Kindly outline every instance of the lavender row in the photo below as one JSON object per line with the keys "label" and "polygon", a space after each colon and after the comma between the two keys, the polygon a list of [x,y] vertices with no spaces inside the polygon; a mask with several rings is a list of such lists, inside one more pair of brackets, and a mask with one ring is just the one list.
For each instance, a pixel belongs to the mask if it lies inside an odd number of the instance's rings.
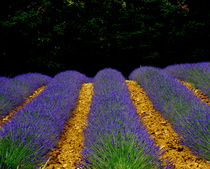
{"label": "lavender row", "polygon": [[[0,142],[0,160],[4,161],[4,165],[8,165],[6,167],[17,168],[17,166],[22,169],[31,169],[36,168],[43,162],[47,161],[46,155],[57,143],[64,126],[64,123],[71,117],[71,113],[76,104],[80,89],[82,84],[90,80],[85,76],[75,71],[67,71],[58,74],[53,78],[49,84],[42,93],[35,98],[28,104],[17,112],[10,120],[10,122],[6,123],[3,127],[3,131],[0,132],[0,138],[2,139]],[[10,143],[6,145],[8,141]]]}
{"label": "lavender row", "polygon": [[163,69],[163,70],[171,75],[176,78],[179,79],[190,82],[197,88],[199,89],[209,97],[210,97],[210,62],[203,62],[199,63],[193,63],[170,65]]}
{"label": "lavender row", "polygon": [[80,163],[76,167],[91,168],[122,168],[126,169],[131,168],[152,168],[161,167],[160,162],[157,158],[161,153],[155,145],[153,140],[150,139],[145,127],[144,127],[137,114],[134,106],[130,98],[130,94],[126,85],[125,79],[121,73],[112,69],[105,69],[98,72],[94,79],[94,93],[88,117],[88,126],[84,130],[84,148],[82,152],[84,164]]}
{"label": "lavender row", "polygon": [[0,89],[1,87],[5,82],[9,80],[9,78],[1,76],[0,79]]}
{"label": "lavender row", "polygon": [[36,90],[43,85],[47,85],[51,80],[52,78],[48,76],[37,73],[28,73],[26,74],[20,75],[15,77],[11,79],[6,78],[2,79],[0,89],[0,118],[6,115],[13,109],[19,105],[24,102],[25,99],[29,96]]}
{"label": "lavender row", "polygon": [[209,144],[208,142],[209,128],[210,106],[202,102],[193,94],[181,84],[168,74],[160,69],[152,67],[145,66],[135,70],[130,74],[129,79],[137,81],[145,90],[147,94],[153,103],[156,109],[162,113],[165,119],[169,120],[172,124],[177,133],[181,135],[185,139],[181,140],[182,145],[183,144],[190,147],[192,149],[193,153],[210,161],[209,150]]}

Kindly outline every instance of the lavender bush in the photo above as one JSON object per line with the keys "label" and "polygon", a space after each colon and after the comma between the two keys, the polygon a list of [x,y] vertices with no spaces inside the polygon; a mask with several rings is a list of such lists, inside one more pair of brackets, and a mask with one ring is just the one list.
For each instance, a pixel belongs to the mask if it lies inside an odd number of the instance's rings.
{"label": "lavender bush", "polygon": [[172,75],[175,78],[190,82],[191,83],[197,88],[199,89],[209,97],[210,97],[210,62],[203,62],[199,63],[189,63],[172,65],[168,66],[162,70]]}
{"label": "lavender bush", "polygon": [[71,113],[76,104],[80,89],[82,84],[88,80],[85,76],[75,71],[67,71],[58,74],[53,78],[49,84],[42,93],[35,98],[28,104],[20,110],[11,118],[9,122],[4,125],[2,130],[0,133],[0,164],[14,168],[20,167],[22,169],[31,169],[36,168],[44,162],[46,162],[47,158],[45,155],[57,144],[60,135],[64,126],[64,123],[71,117]]}
{"label": "lavender bush", "polygon": [[25,74],[17,76],[11,79],[5,80],[0,87],[0,118],[6,115],[13,109],[17,106],[19,105],[38,88],[42,86],[42,85],[46,85],[50,82],[52,78],[48,76],[37,73],[27,73],[29,74]]}
{"label": "lavender bush", "polygon": [[5,82],[9,80],[10,79],[6,77],[2,77],[1,75],[0,80],[0,89],[1,87]]}
{"label": "lavender bush", "polygon": [[84,148],[82,152],[83,158],[83,162],[75,164],[78,167],[104,169],[133,169],[142,168],[146,169],[153,168],[161,168],[160,162],[157,158],[162,152],[154,145],[154,141],[150,139],[145,127],[143,125],[136,112],[136,110],[130,98],[130,95],[125,82],[125,79],[120,72],[112,69],[105,69],[98,72],[94,79],[94,93],[88,117],[88,126],[84,130]]}
{"label": "lavender bush", "polygon": [[137,81],[145,90],[147,94],[153,103],[156,109],[162,113],[165,119],[169,120],[172,124],[177,133],[181,135],[185,140],[180,140],[182,144],[188,146],[192,149],[193,153],[210,161],[209,146],[209,126],[210,106],[202,102],[193,94],[181,84],[178,82],[171,76],[165,72],[158,68],[145,66],[135,70],[130,74],[129,79]]}

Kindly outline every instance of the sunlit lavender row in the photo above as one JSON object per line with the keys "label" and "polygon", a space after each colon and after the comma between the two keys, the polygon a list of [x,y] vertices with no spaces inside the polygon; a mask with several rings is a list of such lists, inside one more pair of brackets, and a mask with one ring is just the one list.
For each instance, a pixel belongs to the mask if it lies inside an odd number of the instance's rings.
{"label": "sunlit lavender row", "polygon": [[0,91],[0,118],[7,114],[13,109],[19,105],[22,104],[25,99],[29,96],[36,90],[43,85],[47,85],[50,81],[52,78],[48,76],[37,73],[27,73],[29,74],[25,74],[19,75],[11,79],[3,77],[0,78],[0,86],[1,84]]}
{"label": "sunlit lavender row", "polygon": [[130,98],[130,95],[125,82],[125,79],[121,73],[113,69],[105,69],[98,72],[95,77],[93,82],[94,84],[94,93],[90,110],[88,117],[88,125],[84,132],[85,142],[84,140],[85,147],[82,153],[83,157],[83,161],[85,161],[85,168],[111,168],[115,169],[120,168],[126,169],[135,168],[161,168],[159,159],[157,159],[161,152],[154,144],[154,140],[151,140],[137,113],[135,108]]}
{"label": "sunlit lavender row", "polygon": [[1,76],[0,77],[0,85],[2,86],[5,82],[9,80],[10,78],[5,77]]}
{"label": "sunlit lavender row", "polygon": [[[47,160],[44,155],[52,149],[56,144],[64,126],[64,122],[71,117],[71,113],[76,104],[80,89],[82,84],[88,81],[88,78],[81,74],[77,72],[73,71],[67,71],[56,75],[43,92],[15,114],[10,120],[11,121],[7,123],[3,126],[3,130],[0,132],[0,136],[3,138],[0,141],[0,168],[15,168],[28,169],[37,168],[40,163]],[[19,141],[16,143],[14,142]]]}
{"label": "sunlit lavender row", "polygon": [[174,77],[158,68],[144,66],[135,70],[130,74],[129,79],[137,81],[144,89],[149,97],[153,103],[156,109],[161,112],[165,119],[169,120],[174,127],[177,133],[179,133],[184,139],[181,143],[190,147],[194,153],[210,161],[209,150],[209,141],[208,137],[209,133],[210,106],[205,103],[201,102],[194,94],[181,84],[177,81],[176,81]]}
{"label": "sunlit lavender row", "polygon": [[200,62],[202,63],[197,63],[179,64],[167,66],[167,67],[163,70],[173,76],[175,78],[186,81],[192,83],[195,87],[199,89],[209,97],[210,97],[210,62]]}

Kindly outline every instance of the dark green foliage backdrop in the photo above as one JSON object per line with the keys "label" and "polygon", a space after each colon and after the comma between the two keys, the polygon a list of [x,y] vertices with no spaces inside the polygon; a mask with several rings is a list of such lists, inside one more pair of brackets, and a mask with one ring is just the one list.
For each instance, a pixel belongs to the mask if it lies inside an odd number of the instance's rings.
{"label": "dark green foliage backdrop", "polygon": [[122,71],[127,76],[133,69],[142,65],[149,65],[163,67],[170,64],[186,62],[192,62],[207,61],[210,54],[210,12],[208,12],[207,5],[205,0],[120,0],[69,0],[65,1],[57,0],[39,0],[35,1],[25,0],[13,1],[15,0],[8,0],[5,4],[1,6],[1,16],[0,20],[1,32],[1,47],[0,51],[2,67],[0,68],[1,75],[12,76],[19,73],[33,71],[40,72],[51,75],[67,69],[77,70],[87,75],[92,76],[99,70],[105,67],[112,67]]}

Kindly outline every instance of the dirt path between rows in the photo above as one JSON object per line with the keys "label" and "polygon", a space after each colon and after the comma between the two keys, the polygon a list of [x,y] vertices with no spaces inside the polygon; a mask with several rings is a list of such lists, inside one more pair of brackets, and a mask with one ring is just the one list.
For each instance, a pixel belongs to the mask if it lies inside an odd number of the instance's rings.
{"label": "dirt path between rows", "polygon": [[72,113],[72,117],[67,121],[64,128],[63,133],[60,137],[59,141],[56,147],[48,154],[51,158],[51,159],[46,166],[46,169],[75,169],[74,164],[81,160],[81,153],[84,141],[83,130],[87,124],[86,125],[87,117],[89,111],[93,93],[93,84],[91,83],[84,83],[81,88],[77,104],[75,108]]}
{"label": "dirt path between rows", "polygon": [[199,98],[202,99],[200,100],[210,105],[210,97],[209,99],[207,95],[206,95],[200,90],[196,88],[194,88],[192,84],[188,82],[182,80],[178,80],[177,78],[177,82],[178,81],[188,89],[195,95]]}
{"label": "dirt path between rows", "polygon": [[7,114],[9,115],[4,116],[1,118],[0,119],[0,129],[4,123],[8,122],[11,117],[20,109],[22,108],[27,104],[34,98],[38,96],[46,87],[47,86],[42,86],[40,87],[31,94],[23,103],[24,104],[22,104],[15,108],[9,113]]}
{"label": "dirt path between rows", "polygon": [[[131,98],[135,106],[136,106],[137,112],[144,125],[145,125],[151,138],[154,139],[156,145],[162,149],[166,150],[166,152],[159,158],[164,161],[165,160],[171,158],[171,160],[174,165],[173,169],[209,169],[210,167],[210,163],[204,159],[198,157],[192,154],[189,148],[180,144],[179,143],[178,139],[181,138],[173,129],[173,126],[166,120],[162,117],[161,113],[155,110],[153,105],[143,88],[140,87],[137,82],[131,81],[126,80],[127,85],[131,95]],[[163,165],[165,164],[163,161]]]}

